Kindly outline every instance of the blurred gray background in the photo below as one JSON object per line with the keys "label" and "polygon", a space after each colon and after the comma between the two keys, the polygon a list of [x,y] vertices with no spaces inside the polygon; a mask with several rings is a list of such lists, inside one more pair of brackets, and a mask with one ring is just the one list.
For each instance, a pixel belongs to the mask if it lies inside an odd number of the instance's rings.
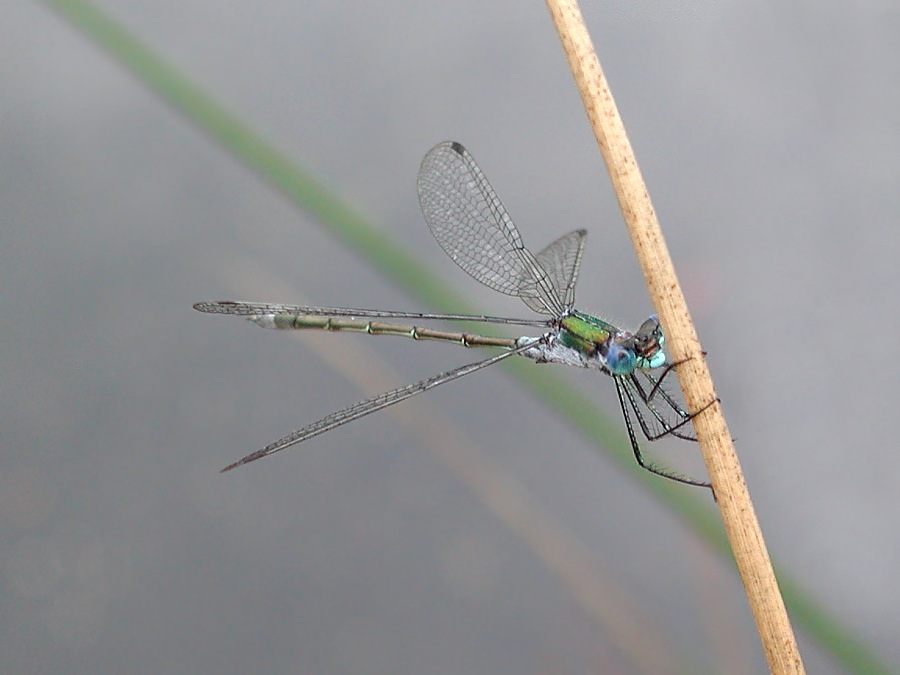
{"label": "blurred gray background", "polygon": [[[287,432],[360,398],[475,359],[454,347],[348,335],[287,335],[191,311],[195,300],[238,299],[426,310],[160,101],[44,5],[3,0],[0,30],[0,460],[0,670],[6,673],[516,673],[664,672],[665,667],[736,673],[761,672],[765,664],[733,566],[714,555],[638,483],[515,385],[500,368],[480,373],[381,414],[226,476],[217,469]],[[698,326],[774,559],[892,663],[900,665],[900,570],[897,336],[900,332],[897,206],[900,169],[900,11],[894,3],[625,2],[584,2],[593,38],[629,131]],[[120,0],[101,4],[152,47],[488,312],[523,315],[524,307],[473,282],[442,254],[418,214],[414,180],[421,156],[439,140],[460,140],[472,151],[534,250],[577,226],[589,229],[577,305],[634,328],[652,311],[612,192],[544,4],[518,2],[229,2]],[[619,420],[611,381],[594,373],[563,373]],[[700,468],[690,443],[653,448],[679,467]],[[810,672],[839,672],[801,632],[801,647]],[[546,552],[550,550],[587,571],[576,582]],[[549,525],[535,541],[527,533],[534,524]]]}

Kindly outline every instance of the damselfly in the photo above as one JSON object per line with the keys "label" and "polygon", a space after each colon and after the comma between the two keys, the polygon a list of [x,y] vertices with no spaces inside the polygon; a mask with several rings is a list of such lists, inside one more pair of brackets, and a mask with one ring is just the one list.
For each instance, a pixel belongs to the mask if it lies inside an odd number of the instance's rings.
{"label": "damselfly", "polygon": [[[542,363],[556,363],[597,370],[613,377],[634,456],[640,466],[656,474],[690,485],[709,486],[706,482],[687,477],[644,459],[632,421],[632,413],[645,437],[651,441],[667,436],[696,440],[686,425],[693,418],[662,385],[675,364],[666,361],[663,333],[656,317],[650,317],[634,332],[624,331],[601,319],[574,309],[574,291],[586,236],[585,229],[565,234],[535,255],[525,247],[514,223],[471,155],[459,142],[442,142],[430,150],[422,161],[417,182],[420,207],[435,239],[454,262],[476,280],[497,291],[520,298],[532,311],[550,318],[531,319],[342,308],[330,308],[251,302],[224,301],[196,303],[193,308],[206,313],[244,316],[261,327],[279,329],[316,329],[359,332],[375,335],[399,335],[421,340],[437,340],[469,347],[496,347],[504,351],[487,358],[359,402],[298,430],[224,468],[223,472],[263,458],[408,398],[517,355]],[[541,336],[512,338],[494,337],[383,322],[383,319],[463,321],[541,327]]]}

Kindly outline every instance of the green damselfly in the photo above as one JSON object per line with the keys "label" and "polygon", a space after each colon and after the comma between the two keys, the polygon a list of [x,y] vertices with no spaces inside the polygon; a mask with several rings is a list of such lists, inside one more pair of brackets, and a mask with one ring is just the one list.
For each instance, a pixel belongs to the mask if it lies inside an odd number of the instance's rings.
{"label": "green damselfly", "polygon": [[[517,229],[471,154],[458,142],[442,142],[429,151],[421,164],[417,182],[420,207],[435,239],[454,262],[476,280],[497,291],[520,298],[532,311],[550,318],[532,319],[303,306],[254,302],[221,301],[196,303],[193,308],[206,313],[244,316],[261,327],[279,329],[313,329],[360,332],[375,335],[399,335],[421,340],[437,340],[469,347],[493,347],[503,349],[500,353],[354,404],[290,434],[222,469],[226,471],[275,453],[428,390],[518,355],[543,363],[557,363],[602,371],[614,380],[634,456],[641,468],[685,484],[708,487],[709,483],[684,476],[644,459],[632,420],[632,414],[644,436],[651,441],[669,435],[687,440],[697,440],[686,426],[692,417],[662,385],[675,364],[666,361],[663,333],[656,317],[650,317],[634,332],[624,331],[601,319],[574,309],[574,292],[586,236],[585,229],[565,234],[535,255],[525,247]],[[384,319],[462,321],[540,327],[542,335],[513,338],[494,337],[383,322]]]}

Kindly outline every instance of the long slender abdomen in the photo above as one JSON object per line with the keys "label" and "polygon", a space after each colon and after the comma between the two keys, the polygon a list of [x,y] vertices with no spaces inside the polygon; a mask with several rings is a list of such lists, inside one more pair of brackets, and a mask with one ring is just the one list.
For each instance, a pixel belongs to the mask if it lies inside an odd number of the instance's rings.
{"label": "long slender abdomen", "polygon": [[287,330],[295,330],[314,329],[330,331],[342,331],[362,333],[373,335],[390,335],[401,336],[419,340],[433,340],[452,343],[467,347],[491,347],[512,348],[516,346],[516,339],[478,335],[469,333],[443,331],[415,326],[369,321],[360,321],[349,319],[315,315],[271,314],[265,314],[249,318],[256,324],[265,328]]}

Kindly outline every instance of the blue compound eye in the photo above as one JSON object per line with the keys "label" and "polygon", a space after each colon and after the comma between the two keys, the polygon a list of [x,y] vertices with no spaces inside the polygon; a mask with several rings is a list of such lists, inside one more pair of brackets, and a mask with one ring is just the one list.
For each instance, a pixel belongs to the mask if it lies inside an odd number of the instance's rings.
{"label": "blue compound eye", "polygon": [[631,349],[618,345],[614,344],[609,347],[606,356],[606,365],[610,372],[615,375],[625,375],[631,373],[635,368],[637,359],[634,353]]}

